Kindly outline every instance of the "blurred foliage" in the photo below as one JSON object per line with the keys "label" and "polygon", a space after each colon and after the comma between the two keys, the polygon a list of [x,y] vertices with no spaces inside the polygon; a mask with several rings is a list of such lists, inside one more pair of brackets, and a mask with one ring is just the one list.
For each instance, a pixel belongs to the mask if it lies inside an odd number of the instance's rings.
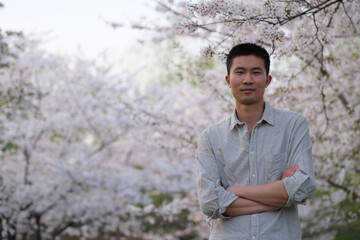
{"label": "blurred foliage", "polygon": [[[8,67],[8,63],[6,60],[7,56],[17,57],[10,51],[8,44],[5,40],[8,37],[15,36],[24,37],[23,32],[11,31],[7,31],[3,32],[1,28],[0,31],[0,71],[1,69],[1,68]],[[20,47],[19,45],[18,47]],[[1,71],[0,73],[1,75]]]}
{"label": "blurred foliage", "polygon": [[341,232],[341,231],[336,234],[335,240],[351,240],[360,239],[360,231],[359,226],[357,229],[352,232],[351,231],[347,231]]}
{"label": "blurred foliage", "polygon": [[[152,212],[142,216],[139,216],[137,220],[142,221],[142,229],[143,233],[155,233],[161,235],[171,234],[177,232],[182,231],[190,227],[188,225],[194,226],[197,224],[189,218],[190,213],[189,210],[182,210],[179,214],[175,215],[170,219],[162,215],[155,212]],[[198,236],[195,230],[188,233],[184,232],[175,239],[196,239]],[[151,219],[151,221],[148,220]]]}
{"label": "blurred foliage", "polygon": [[170,194],[166,193],[159,193],[155,194],[150,194],[149,196],[153,203],[155,207],[160,207],[158,206],[162,205],[167,202],[171,202],[173,199],[173,198]]}
{"label": "blurred foliage", "polygon": [[199,83],[206,81],[206,71],[216,69],[217,66],[222,65],[220,62],[215,59],[205,59],[200,57],[196,55],[191,54],[177,41],[174,40],[166,45],[167,49],[166,52],[171,54],[166,54],[163,58],[163,62],[165,71],[160,78],[163,84],[177,83],[185,81],[185,82],[189,83],[192,87],[196,87]]}

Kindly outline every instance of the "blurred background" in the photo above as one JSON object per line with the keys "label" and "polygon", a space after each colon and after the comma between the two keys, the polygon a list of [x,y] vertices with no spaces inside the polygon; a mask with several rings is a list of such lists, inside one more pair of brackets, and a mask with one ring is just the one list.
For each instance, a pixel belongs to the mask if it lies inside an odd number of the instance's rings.
{"label": "blurred background", "polygon": [[360,72],[360,3],[353,1],[326,0],[300,1],[235,1],[135,0],[131,1],[99,0],[47,1],[1,0],[0,8],[0,238],[10,239],[208,239],[209,227],[197,204],[194,159],[198,135],[205,127],[230,115],[234,107],[231,93],[225,83],[226,68],[223,61],[229,49],[236,44],[249,41],[263,45],[271,54],[273,81],[266,94],[266,100],[276,107],[297,111],[307,118],[313,142],[313,158],[318,184],[318,190],[315,197],[299,208],[304,239],[360,239],[360,167]]}
{"label": "blurred background", "polygon": [[33,34],[42,35],[45,42],[43,45],[47,50],[53,53],[66,54],[71,54],[81,49],[86,56],[94,58],[101,52],[106,51],[108,55],[118,59],[122,52],[128,48],[145,35],[139,31],[129,28],[120,28],[115,31],[111,26],[107,25],[107,21],[116,21],[128,24],[138,20],[143,16],[147,16],[155,18],[157,14],[150,1],[139,0],[131,1],[118,1],[112,0],[100,1],[94,0],[86,1],[80,0],[72,1],[68,0],[62,1],[48,1],[38,0],[30,2],[22,0],[6,1],[1,2],[6,6],[1,12],[2,30],[22,31],[27,34]]}

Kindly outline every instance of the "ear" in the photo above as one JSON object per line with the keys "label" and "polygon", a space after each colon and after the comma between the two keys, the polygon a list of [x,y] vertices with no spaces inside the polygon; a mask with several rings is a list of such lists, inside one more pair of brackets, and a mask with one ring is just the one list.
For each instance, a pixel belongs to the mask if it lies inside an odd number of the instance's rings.
{"label": "ear", "polygon": [[227,83],[229,87],[230,88],[231,88],[230,79],[229,75],[225,75],[227,76],[225,78]]}
{"label": "ear", "polygon": [[272,76],[270,75],[269,74],[266,78],[266,87],[268,87],[272,80]]}

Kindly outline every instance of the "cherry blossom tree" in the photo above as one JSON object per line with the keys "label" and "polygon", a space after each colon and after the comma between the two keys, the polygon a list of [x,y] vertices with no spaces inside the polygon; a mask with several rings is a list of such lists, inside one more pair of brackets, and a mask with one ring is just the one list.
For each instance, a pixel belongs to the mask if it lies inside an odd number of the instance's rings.
{"label": "cherry blossom tree", "polygon": [[[175,39],[205,42],[199,51],[205,59],[189,53],[178,43],[175,48],[167,47],[168,41],[151,46],[160,58],[159,65],[145,71],[151,79],[143,89],[137,85],[137,75],[126,75],[114,69],[104,55],[92,60],[84,59],[79,52],[75,57],[58,56],[44,52],[38,39],[2,33],[0,41],[6,51],[0,51],[0,132],[0,232],[4,239],[53,239],[66,236],[87,238],[96,237],[132,237],[142,239],[207,239],[208,230],[196,202],[194,162],[197,134],[208,125],[229,115],[233,107],[233,101],[224,81],[225,68],[221,62],[232,45],[247,41],[259,43],[265,46],[272,55],[272,73],[274,80],[266,98],[271,104],[300,112],[308,118],[314,144],[313,153],[319,187],[316,197],[307,208],[300,208],[305,238],[319,239],[324,236],[328,239],[352,231],[359,231],[359,137],[359,61],[360,56],[359,19],[360,4],[356,1],[325,0],[291,1],[173,1],[157,0],[157,9],[166,20],[162,26],[160,21],[143,20],[132,24],[137,29],[154,30],[156,39]],[[154,74],[154,68],[162,70],[159,75]]]}
{"label": "cherry blossom tree", "polygon": [[[7,67],[1,68],[0,79],[1,87],[0,136],[0,224],[1,236],[8,239],[54,239],[59,236],[95,237],[100,236],[133,237],[149,239],[197,238],[206,235],[202,216],[197,214],[193,161],[193,151],[196,141],[194,128],[199,127],[196,117],[204,113],[196,113],[204,101],[200,94],[186,84],[164,87],[154,84],[143,93],[132,79],[128,79],[112,69],[104,57],[96,60],[85,60],[80,53],[72,59],[47,53],[41,49],[41,42],[33,37],[20,37],[13,35],[5,36],[4,40],[12,55],[3,54],[2,58]],[[193,98],[191,103],[184,99]]]}
{"label": "cherry blossom tree", "polygon": [[[304,237],[317,239],[322,235],[326,237],[337,235],[340,239],[342,235],[359,236],[360,194],[359,144],[360,134],[359,130],[360,108],[359,82],[360,42],[360,5],[359,1],[343,0],[276,1],[269,0],[247,1],[217,0],[210,1],[156,0],[156,8],[166,21],[153,21],[146,19],[130,24],[133,28],[156,31],[156,42],[160,39],[182,39],[201,40],[202,45],[199,51],[203,57],[224,60],[226,54],[233,45],[244,42],[253,42],[263,45],[271,53],[273,82],[266,96],[268,101],[276,106],[297,111],[306,116],[309,122],[314,145],[313,155],[319,187],[316,197],[311,203],[311,211],[305,215],[306,209],[300,208],[301,215],[307,220],[303,222]],[[196,80],[192,83],[205,91],[216,91],[223,99],[223,106],[228,106],[230,99],[220,83],[226,73],[224,68],[218,75],[216,69],[203,71],[192,68],[185,69],[179,64],[177,70],[173,69],[175,75],[188,70]],[[206,117],[216,119],[212,115],[216,111],[210,111]],[[211,105],[211,100],[206,103]]]}

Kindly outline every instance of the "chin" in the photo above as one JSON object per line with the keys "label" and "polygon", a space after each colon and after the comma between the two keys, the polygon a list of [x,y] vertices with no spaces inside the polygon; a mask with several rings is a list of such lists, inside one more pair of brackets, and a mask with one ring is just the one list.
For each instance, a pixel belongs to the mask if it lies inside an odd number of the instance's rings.
{"label": "chin", "polygon": [[241,104],[248,105],[257,104],[261,102],[260,100],[256,99],[241,99],[243,100],[239,101]]}
{"label": "chin", "polygon": [[246,105],[247,105],[256,103],[257,101],[253,99],[243,99],[239,102]]}

